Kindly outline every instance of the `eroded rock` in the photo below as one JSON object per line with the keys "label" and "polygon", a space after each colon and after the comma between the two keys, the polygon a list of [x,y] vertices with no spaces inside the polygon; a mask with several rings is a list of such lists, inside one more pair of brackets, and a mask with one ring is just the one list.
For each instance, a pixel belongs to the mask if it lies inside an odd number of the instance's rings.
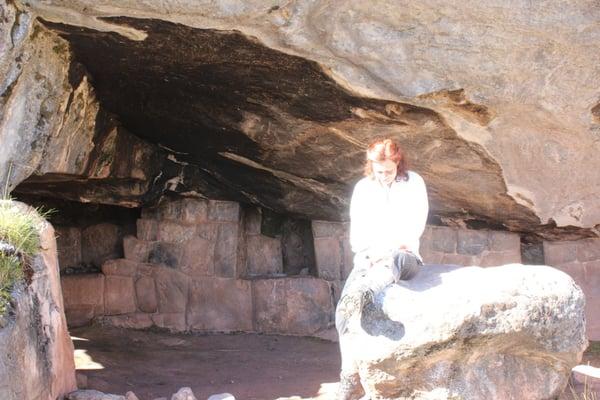
{"label": "eroded rock", "polygon": [[356,357],[363,385],[373,399],[422,399],[431,398],[494,399],[517,398],[525,400],[554,398],[560,394],[566,385],[572,367],[578,363],[587,345],[585,337],[583,293],[566,274],[549,267],[512,265],[488,268],[426,265],[415,279],[391,286],[377,297],[375,305],[367,308],[342,339],[344,356]]}

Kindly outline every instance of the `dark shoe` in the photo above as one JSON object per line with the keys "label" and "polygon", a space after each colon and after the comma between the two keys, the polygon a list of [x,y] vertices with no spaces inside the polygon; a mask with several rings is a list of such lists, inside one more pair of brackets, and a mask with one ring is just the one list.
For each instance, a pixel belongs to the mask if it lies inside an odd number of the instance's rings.
{"label": "dark shoe", "polygon": [[364,394],[364,391],[360,383],[360,376],[356,373],[349,375],[341,375],[336,400],[357,400],[361,399]]}

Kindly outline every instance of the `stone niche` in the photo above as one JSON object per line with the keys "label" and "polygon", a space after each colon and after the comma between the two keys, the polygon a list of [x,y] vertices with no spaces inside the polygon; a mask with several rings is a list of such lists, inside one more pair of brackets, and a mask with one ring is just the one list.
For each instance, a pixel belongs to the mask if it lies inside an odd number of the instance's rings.
{"label": "stone niche", "polygon": [[[64,275],[62,279],[68,320],[72,326],[85,324],[95,319],[111,325],[135,328],[160,327],[174,331],[223,332],[244,331],[306,335],[321,335],[332,330],[335,305],[352,266],[353,255],[349,243],[349,223],[295,220],[252,207],[243,207],[236,202],[195,198],[166,198],[156,207],[142,209],[135,233],[123,237],[123,256],[105,261],[99,273]],[[519,235],[504,232],[462,230],[445,227],[428,226],[424,234],[421,251],[426,262],[491,266],[521,261]]]}

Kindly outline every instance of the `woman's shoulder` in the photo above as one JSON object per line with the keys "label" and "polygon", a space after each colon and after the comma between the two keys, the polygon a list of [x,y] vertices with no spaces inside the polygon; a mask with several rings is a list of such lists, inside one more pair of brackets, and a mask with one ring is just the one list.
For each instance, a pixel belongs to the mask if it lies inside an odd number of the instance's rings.
{"label": "woman's shoulder", "polygon": [[411,185],[415,185],[424,186],[425,182],[423,178],[416,172],[411,170],[407,170],[408,179],[409,180],[405,181]]}

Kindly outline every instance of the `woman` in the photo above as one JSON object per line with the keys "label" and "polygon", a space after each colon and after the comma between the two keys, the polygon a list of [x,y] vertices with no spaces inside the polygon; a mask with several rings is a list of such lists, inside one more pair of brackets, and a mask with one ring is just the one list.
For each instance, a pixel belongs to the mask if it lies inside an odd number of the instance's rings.
{"label": "woman", "polygon": [[336,326],[339,335],[342,354],[342,367],[338,400],[351,400],[360,398],[361,392],[357,366],[351,355],[351,348],[346,345],[345,335],[360,318],[361,313],[366,304],[373,301],[373,296],[392,283],[413,278],[417,273],[422,263],[419,251],[420,238],[424,230],[428,212],[428,201],[425,183],[417,173],[408,170],[406,160],[400,146],[392,139],[383,139],[370,144],[366,153],[365,177],[356,184],[352,196],[350,210],[350,243],[355,254],[353,269],[346,281],[336,312]]}

